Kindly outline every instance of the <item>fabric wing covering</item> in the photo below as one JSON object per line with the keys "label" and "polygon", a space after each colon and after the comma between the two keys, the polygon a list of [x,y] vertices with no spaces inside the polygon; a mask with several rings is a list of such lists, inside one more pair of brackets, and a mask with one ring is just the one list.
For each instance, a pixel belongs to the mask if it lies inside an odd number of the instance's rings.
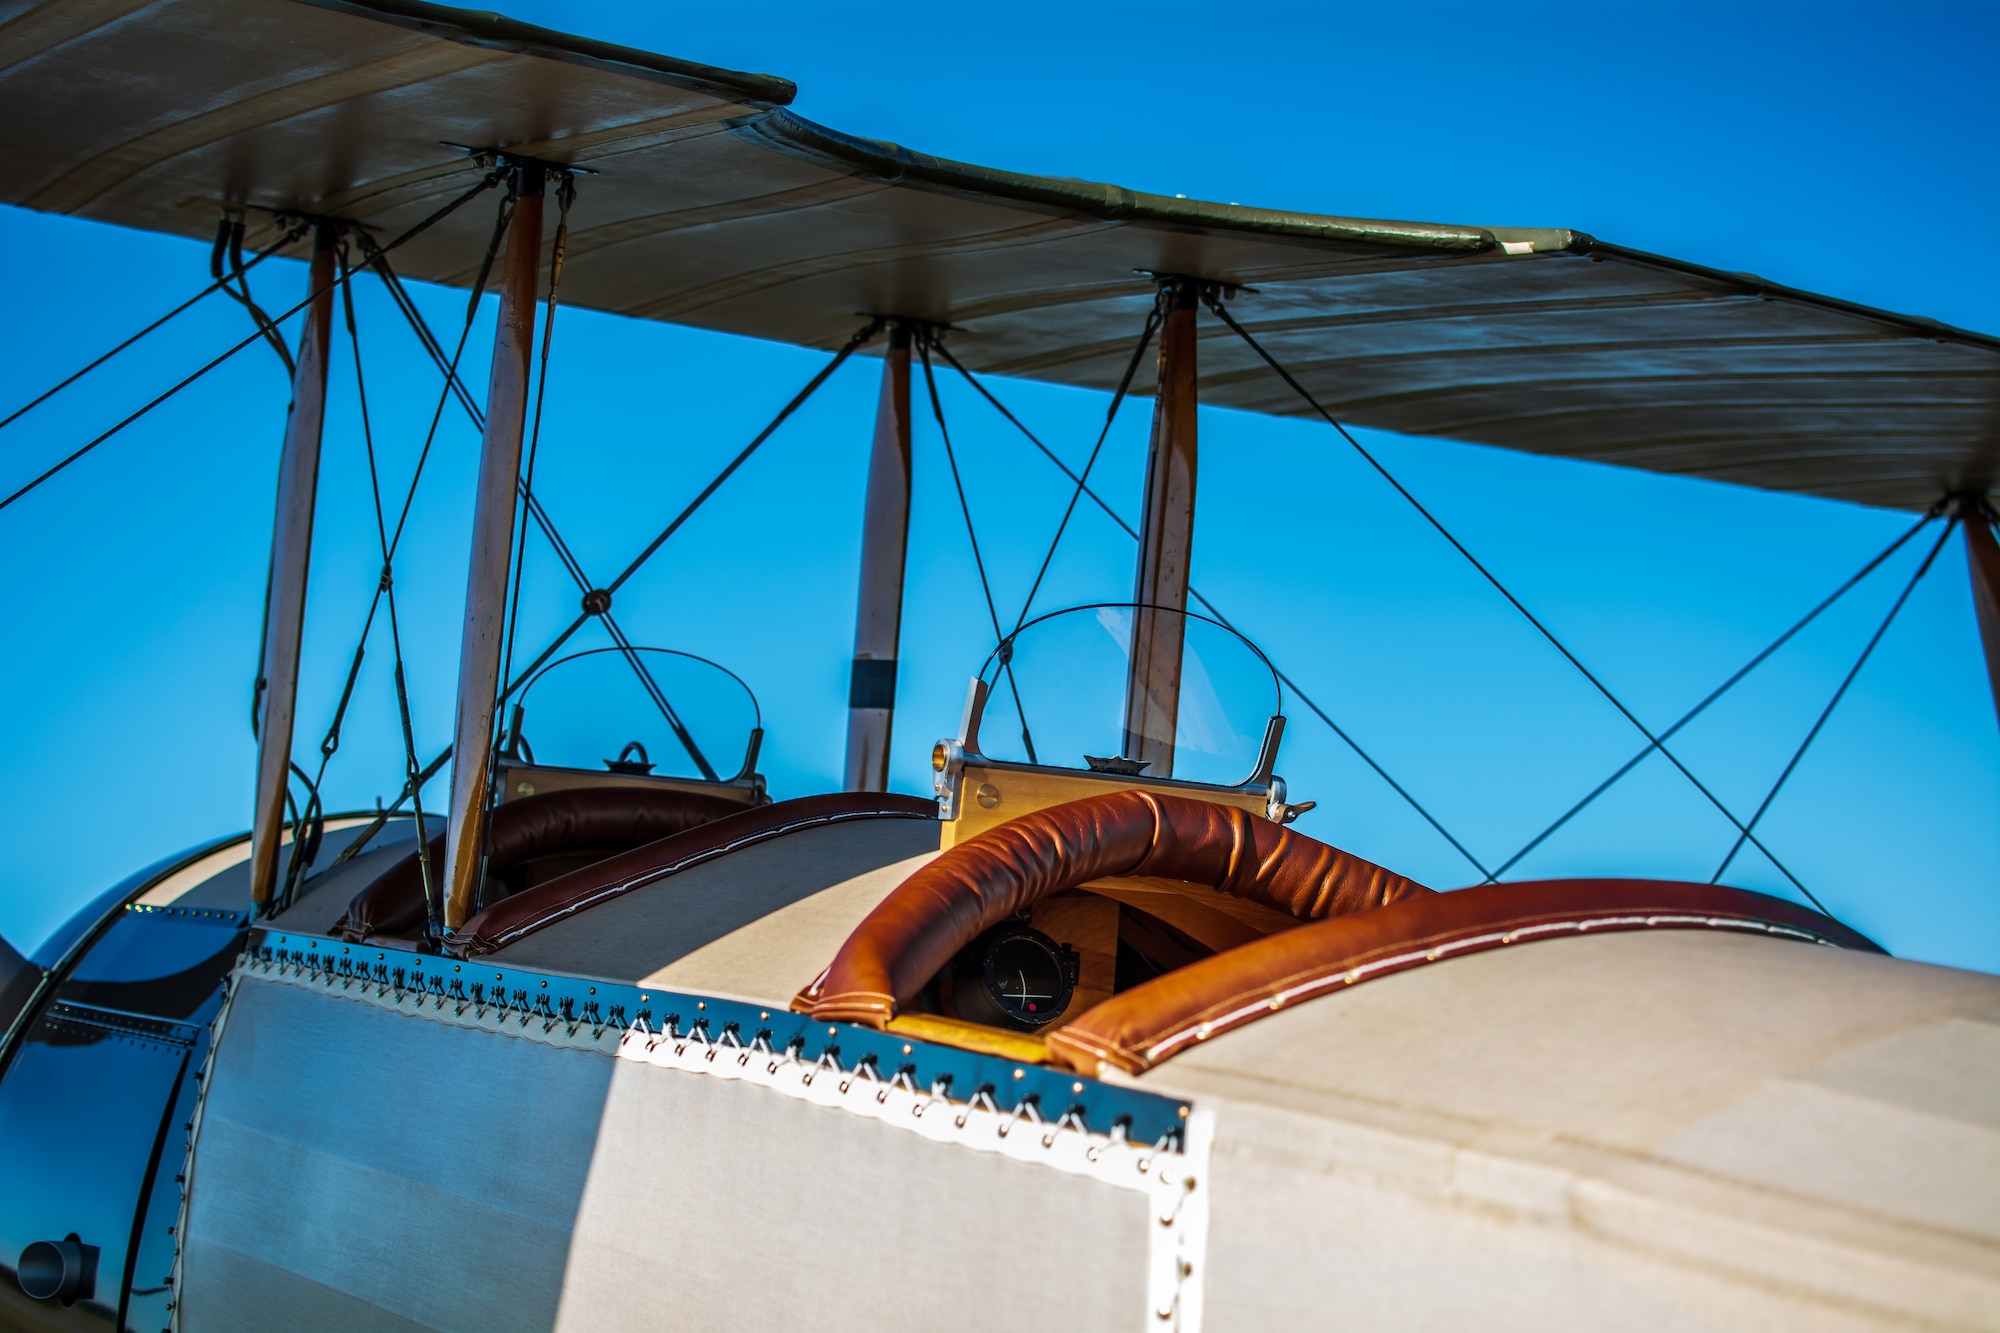
{"label": "fabric wing covering", "polygon": [[[795,89],[782,78],[724,71],[414,0],[0,0],[0,201],[209,241],[225,208],[246,213],[255,246],[276,209],[342,217],[392,237],[476,182],[482,171],[460,147],[497,148],[583,168],[563,299],[589,308],[825,348],[838,347],[868,315],[898,315],[950,326],[949,347],[974,371],[1112,389],[1154,294],[1149,273],[1181,274],[1239,286],[1229,308],[1336,416],[1349,423],[1895,507],[1923,509],[1945,492],[1987,489],[2000,451],[2000,340],[1633,251],[1568,230],[1433,225],[1328,217],[1201,202],[952,163],[819,127],[784,110]],[[1201,317],[1202,401],[1268,413],[1305,416],[1311,410],[1220,322]],[[492,224],[490,205],[464,208],[394,256],[405,276],[468,284]]]}

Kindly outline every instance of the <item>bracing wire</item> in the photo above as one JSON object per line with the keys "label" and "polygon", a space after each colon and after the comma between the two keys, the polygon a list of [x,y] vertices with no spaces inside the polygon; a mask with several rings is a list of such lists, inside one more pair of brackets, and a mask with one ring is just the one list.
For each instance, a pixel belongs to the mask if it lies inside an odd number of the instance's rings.
{"label": "bracing wire", "polygon": [[[1885,562],[1936,516],[1935,512],[1926,514],[1860,569],[1679,718],[1658,736],[1662,742],[1679,732]],[[1649,743],[1488,875],[1487,882],[1493,882],[1537,848],[1652,753],[1656,746]]]}
{"label": "bracing wire", "polygon": [[[514,199],[511,185],[498,210],[499,217],[468,299],[466,320],[450,365],[452,370],[435,410],[392,533],[381,508],[379,468],[367,412],[358,345],[354,348],[358,390],[362,392],[362,415],[383,563],[377,590],[371,602],[349,678],[358,672],[367,636],[379,603],[388,599],[395,650],[394,675],[409,774],[395,804],[384,810],[333,861],[336,866],[358,855],[407,799],[413,803],[418,829],[420,871],[433,935],[442,919],[442,906],[429,858],[420,791],[443,765],[444,756],[422,770],[416,768],[413,724],[394,602],[393,565],[455,375],[457,361],[464,351]],[[378,246],[364,231],[355,230],[371,266],[384,261],[387,253],[415,233],[415,228],[387,246]],[[497,183],[509,173],[498,167],[484,178],[480,186],[460,197],[461,203]],[[343,253],[339,287],[346,293],[354,273]],[[350,296],[349,301],[349,334],[354,332]],[[419,229],[436,220],[439,214],[419,225]]]}
{"label": "bracing wire", "polygon": [[[232,346],[221,354],[53,465],[0,501],[0,509],[5,509],[180,392],[264,336],[260,329]],[[498,174],[490,173],[482,181],[393,239],[383,250],[390,251],[406,243],[471,199],[498,182]],[[308,306],[322,294],[313,290],[303,299],[275,318],[278,324]]]}
{"label": "bracing wire", "polygon": [[[575,195],[573,178],[565,175],[557,190],[559,213],[550,259],[551,277],[546,301],[535,391],[535,400],[525,464],[519,484],[525,510],[527,498],[532,496],[547,389],[547,378],[566,249],[569,214]],[[510,570],[512,582],[499,681],[505,681],[510,674],[524,580],[529,524],[519,523]],[[496,698],[493,717],[502,715]]]}
{"label": "bracing wire", "polygon": [[[508,216],[512,201],[511,189],[499,209],[501,221],[489,243],[468,306],[467,319],[451,364],[455,373],[458,356],[462,355],[476,315],[479,300]],[[435,410],[406,493],[394,535],[387,544],[391,555],[400,547],[400,540],[438,428],[444,405],[442,397]],[[264,627],[260,630],[258,663],[251,703],[251,727],[253,736],[257,734],[261,700],[267,682],[264,675],[266,645],[264,640],[268,633],[270,586],[267,574],[264,608]],[[343,258],[340,276],[334,284],[345,294],[354,273]],[[377,258],[385,256],[386,250],[375,245],[365,232],[356,229],[366,249]],[[369,610],[370,621],[381,595],[379,591]],[[352,670],[359,672],[358,659]],[[365,646],[366,630],[364,626],[363,641]]]}
{"label": "bracing wire", "polygon": [[629,564],[606,588],[614,593],[639,570],[651,557],[825,382],[853,353],[880,332],[884,322],[875,318],[858,330],[808,382],[774,417],[716,476]]}
{"label": "bracing wire", "polygon": [[1650,743],[1713,806],[1802,893],[1808,893],[1803,884],[1746,826],[1612,691],[1461,542],[1367,449],[1231,314],[1220,300],[1210,296],[1204,298],[1209,308],[1261,358],[1282,380],[1327,423],[1425,520]]}
{"label": "bracing wire", "polygon": [[1107,410],[1104,423],[1082,470],[1027,595],[1015,626],[1016,633],[1024,625],[1076,507],[1102,450],[1145,354],[1164,317],[1163,309],[1165,294],[1164,287],[1157,296]]}
{"label": "bracing wire", "polygon": [[[410,298],[387,259],[376,250],[370,250],[369,261],[433,362],[445,377],[449,391],[456,397],[475,429],[484,431],[485,415],[464,384],[454,358],[448,358],[414,301]],[[579,590],[589,595],[595,587],[541,501],[524,480],[521,487],[524,507]],[[609,607],[599,612],[606,629],[643,688],[678,734],[687,730]],[[697,766],[708,763],[703,755]],[[369,239],[363,234],[364,247]]]}
{"label": "bracing wire", "polygon": [[[1422,803],[1399,782],[1287,674],[1273,664],[1280,681],[1423,820],[1484,877],[1487,869]],[[1138,540],[1139,532],[1055,453],[939,342],[936,346],[940,355],[989,403],[1077,487],[1079,494],[1088,498],[1131,539]],[[1236,628],[1213,603],[1191,585],[1189,594],[1227,628]]]}
{"label": "bracing wire", "polygon": [[416,491],[434,444],[445,406],[451,396],[451,387],[475,323],[480,302],[501,244],[505,237],[515,202],[514,184],[510,175],[509,186],[496,212],[495,225],[472,284],[461,331],[450,362],[450,373],[436,405],[390,540],[390,551],[397,549],[407,522]]}
{"label": "bracing wire", "polygon": [[[591,592],[588,577],[541,508],[534,494],[533,483],[547,391],[547,377],[567,241],[569,213],[575,198],[574,177],[565,175],[558,190],[559,218],[552,249],[550,286],[547,298],[531,432],[524,475],[519,483],[523,509],[529,517],[536,517],[570,575],[585,593]],[[717,782],[718,774],[620,626],[611,619],[608,606],[604,610],[605,628],[675,737],[705,779]],[[513,585],[500,682],[510,678],[527,549],[528,523],[522,522],[513,570]],[[494,717],[503,716],[497,696]]]}
{"label": "bracing wire", "polygon": [[[760,447],[803,405],[850,356],[883,328],[882,320],[872,320],[854,334],[816,374],[793,396],[752,440],[670,521],[603,591],[611,595],[640,570]],[[593,617],[588,611],[574,619],[504,690],[502,700],[524,679],[532,675]]]}
{"label": "bracing wire", "polygon": [[[243,262],[242,249],[245,228],[242,216],[224,213],[212,249],[210,265],[211,275],[220,282],[225,293],[245,309],[280,361],[288,383],[296,376],[296,366],[282,333],[254,298],[249,285],[248,266]],[[223,269],[226,258],[229,268]]]}
{"label": "bracing wire", "polygon": [[[226,279],[218,278],[184,301],[38,395],[0,420],[0,430],[4,428],[189,309],[210,295],[224,288]],[[267,250],[252,257],[244,266],[245,273],[298,239],[305,229],[296,228],[286,233]]]}
{"label": "bracing wire", "polygon": [[[1710,881],[1718,883],[1747,840],[1752,840],[1752,831],[1768,810],[1855,680],[1917,586],[1927,573],[1958,524],[1958,516],[1949,519],[1938,539],[1904,587],[1846,675],[1737,838]],[[1823,913],[1828,910],[1801,885],[1801,890]]]}
{"label": "bracing wire", "polygon": [[[875,319],[862,326],[750,442],[704,488],[627,566],[607,590],[613,591],[637,572],[750,457],[862,346],[883,329],[883,320]],[[358,853],[411,796],[412,784],[426,783],[451,759],[452,747],[447,746],[432,760],[345,850],[339,859],[345,861]],[[500,704],[555,655],[592,616],[588,611],[571,622],[534,660],[507,682],[500,694]]]}
{"label": "bracing wire", "polygon": [[[419,772],[394,587],[393,559],[382,502],[379,463],[372,436],[372,424],[351,285],[343,287],[345,321],[350,340],[360,418],[382,565],[376,590],[360,634],[353,666],[323,752],[321,773],[337,745],[340,725],[379,603],[385,602],[392,641],[393,669],[407,777],[414,782]],[[418,869],[428,918],[438,918],[441,913],[429,851],[419,783],[412,795],[418,839]],[[348,262],[344,247],[340,257],[344,268]]]}
{"label": "bracing wire", "polygon": [[983,560],[961,475],[938,393],[929,352],[931,338],[928,334],[917,342],[930,404],[946,454],[980,584],[998,649],[1002,653],[1001,667],[1007,678],[1019,720],[1024,747],[1031,763],[1038,763],[1029,725],[1011,663],[1011,645],[998,617],[997,608]]}

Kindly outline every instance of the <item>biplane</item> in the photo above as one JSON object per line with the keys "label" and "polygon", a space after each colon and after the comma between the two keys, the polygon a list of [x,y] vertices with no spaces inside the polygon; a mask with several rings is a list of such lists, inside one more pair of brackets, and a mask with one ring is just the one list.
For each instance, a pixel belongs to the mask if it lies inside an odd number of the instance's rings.
{"label": "biplane", "polygon": [[[2000,1318],[2000,979],[1900,960],[1822,910],[1725,884],[1603,878],[1428,885],[1302,833],[1281,766],[1288,679],[1189,583],[1201,403],[1323,420],[1402,490],[1347,426],[1373,427],[1908,510],[1911,527],[1842,590],[1907,548],[1928,566],[1961,533],[2000,699],[2000,560],[1989,493],[2000,454],[2000,340],[1658,256],[1568,230],[1421,224],[1268,211],[980,168],[841,133],[787,111],[793,85],[411,0],[17,0],[0,8],[0,202],[213,242],[211,277],[290,366],[256,714],[260,739],[250,826],[133,873],[26,956],[0,948],[0,1322],[26,1329],[1209,1328],[1994,1329]],[[301,649],[330,363],[356,283],[379,284],[411,315],[449,404],[481,427],[453,745],[420,751],[404,706],[402,794],[379,811],[328,811],[295,755]],[[931,720],[933,790],[887,791],[908,548],[912,418],[943,375],[1076,385],[1152,408],[1131,600],[994,619],[958,717]],[[859,355],[882,362],[866,491],[843,790],[768,791],[757,698],[724,665],[634,641],[617,619],[625,583],[830,375]],[[515,639],[524,534],[566,549],[534,486],[537,384],[557,303],[818,348],[828,359],[772,422],[615,577],[568,559],[574,619],[548,643]],[[599,667],[631,672],[673,740],[590,763],[534,754],[539,682]],[[485,391],[458,372],[465,339],[424,326],[405,281],[499,296]],[[247,274],[271,254],[309,263],[307,296],[291,311],[260,308]],[[391,525],[382,523],[379,621],[401,668]],[[1674,734],[1626,712],[1642,751],[1673,762]],[[1107,505],[1087,466],[1069,472],[1071,507]],[[0,501],[0,515],[93,446],[92,440]],[[1707,797],[1755,849],[1758,815]],[[1501,585],[1407,489],[1402,495],[1497,588]],[[449,764],[447,807],[422,807]]]}

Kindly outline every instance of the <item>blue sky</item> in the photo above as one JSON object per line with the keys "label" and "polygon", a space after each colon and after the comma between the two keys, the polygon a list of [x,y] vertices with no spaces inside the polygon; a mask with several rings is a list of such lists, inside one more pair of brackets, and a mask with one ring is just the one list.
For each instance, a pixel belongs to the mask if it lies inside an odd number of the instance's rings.
{"label": "blue sky", "polygon": [[[798,112],[836,127],[975,162],[1244,203],[1365,216],[1578,228],[1621,243],[1999,333],[2000,275],[1965,234],[1999,212],[2000,10],[1985,4],[1611,6],[1547,17],[1480,6],[1015,6],[922,13],[765,4],[749,24],[728,7],[503,4],[516,17],[799,82]],[[0,517],[0,699],[1,934],[27,948],[102,887],[152,859],[247,823],[253,750],[246,719],[286,384],[275,358],[255,348]],[[1487,864],[1506,858],[1643,742],[1322,425],[1205,412],[1195,581]],[[1397,473],[1649,723],[1667,724],[1908,525],[1905,515],[1429,441],[1367,435]],[[2000,971],[2000,744],[1954,538],[1759,828],[1773,849],[1841,917],[1904,956]],[[744,676],[762,699],[773,792],[798,795],[838,784],[863,467],[878,370],[869,360],[843,370],[619,597],[619,614],[640,641],[707,654]],[[814,352],[568,311],[559,323],[539,489],[588,569],[618,569],[824,359]],[[206,246],[0,210],[17,316],[0,331],[0,414],[205,283]],[[921,420],[894,785],[924,791],[929,743],[949,730],[991,638],[935,430]],[[1909,550],[1698,722],[1674,748],[1733,808],[1754,808],[1913,568]],[[339,691],[377,563],[348,364],[334,365],[298,754],[312,756]],[[475,437],[451,421],[417,498],[398,583],[421,748],[448,741]],[[1517,867],[1514,875],[1624,874],[1707,879],[1731,842],[1728,825],[1655,758]],[[1302,828],[1442,888],[1480,876],[1302,708],[1295,707],[1281,767],[1297,798],[1321,802]],[[946,404],[998,599],[1018,607],[1066,497],[1059,475],[977,403],[946,385]],[[0,479],[9,489],[243,334],[242,312],[219,301],[0,434]],[[358,303],[378,439],[394,489],[407,477],[437,387],[385,302],[364,285]],[[385,639],[373,642],[327,787],[336,809],[394,794],[401,770]],[[1056,560],[1039,607],[1129,597],[1133,547],[1107,520],[1082,512]],[[1088,452],[1102,396],[1003,381],[995,389],[1070,461]],[[531,545],[521,635],[537,643],[571,615],[575,594],[538,543]],[[1120,418],[1099,468],[1104,494],[1129,517],[1137,510],[1144,404]],[[618,728],[550,697],[541,744],[586,763]],[[297,299],[303,270],[276,260],[258,274],[274,307]],[[1729,880],[1788,894],[1774,867],[1750,855]],[[454,324],[462,296],[422,290],[435,323]],[[617,697],[608,674],[578,677],[570,698]]]}

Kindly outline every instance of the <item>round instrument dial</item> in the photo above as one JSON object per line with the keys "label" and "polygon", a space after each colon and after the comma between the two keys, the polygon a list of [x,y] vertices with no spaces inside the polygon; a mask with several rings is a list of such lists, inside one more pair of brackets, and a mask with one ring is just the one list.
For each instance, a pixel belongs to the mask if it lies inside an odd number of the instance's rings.
{"label": "round instrument dial", "polygon": [[1001,925],[974,942],[968,961],[976,961],[976,968],[958,984],[958,1008],[971,1021],[1029,1029],[1046,1026],[1070,1006],[1070,996],[1076,987],[1076,954],[1027,925]]}

